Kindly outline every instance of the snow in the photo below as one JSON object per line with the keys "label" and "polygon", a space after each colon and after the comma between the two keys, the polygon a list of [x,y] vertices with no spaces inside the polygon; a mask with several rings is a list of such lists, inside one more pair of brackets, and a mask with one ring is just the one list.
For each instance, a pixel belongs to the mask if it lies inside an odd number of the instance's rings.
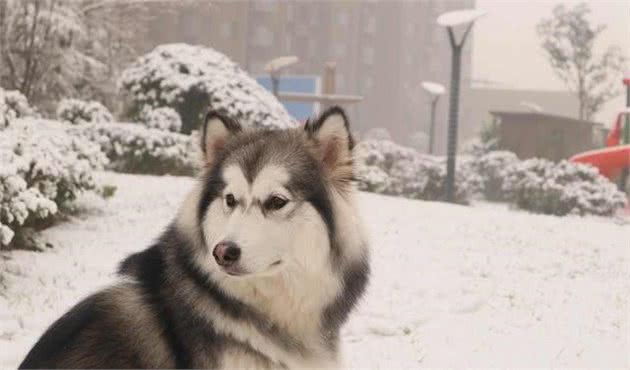
{"label": "snow", "polygon": [[123,72],[118,82],[120,90],[128,94],[136,108],[141,111],[146,107],[170,106],[178,110],[183,116],[182,110],[191,109],[184,100],[193,95],[206,95],[210,100],[210,107],[215,110],[221,110],[244,125],[271,128],[285,128],[295,126],[295,122],[277,99],[260,85],[235,63],[226,56],[211,48],[180,43],[159,45],[155,49],[139,58]]}
{"label": "snow", "polygon": [[469,23],[474,21],[478,18],[485,15],[487,12],[482,10],[470,9],[463,10],[452,11],[445,13],[441,14],[437,19],[438,24],[444,27],[451,27]]}
{"label": "snow", "polygon": [[182,125],[181,118],[177,111],[169,107],[161,107],[159,108],[145,108],[141,114],[141,123],[148,128],[179,133]]}
{"label": "snow", "polygon": [[[557,217],[531,214],[488,203],[467,207],[362,193],[359,198],[361,209],[372,238],[373,275],[367,295],[343,331],[343,351],[347,368],[482,367],[629,367],[630,252],[628,242],[630,227],[628,220],[596,217]],[[84,213],[45,231],[44,235],[59,247],[42,253],[15,251],[2,253],[0,277],[0,367],[16,367],[30,347],[47,326],[81,298],[113,281],[116,264],[128,253],[142,249],[151,242],[171,219],[192,182],[191,178],[123,175],[103,172],[96,177],[102,183],[116,185],[119,189],[112,199],[82,198],[79,206]]]}
{"label": "snow", "polygon": [[432,95],[437,96],[441,95],[445,93],[445,87],[441,84],[434,82],[429,81],[425,81],[421,84],[423,88],[424,89]]}
{"label": "snow", "polygon": [[104,123],[113,122],[114,118],[110,111],[102,104],[97,101],[85,101],[78,99],[62,99],[58,105],[56,115],[59,120],[68,122],[75,125],[90,123]]}

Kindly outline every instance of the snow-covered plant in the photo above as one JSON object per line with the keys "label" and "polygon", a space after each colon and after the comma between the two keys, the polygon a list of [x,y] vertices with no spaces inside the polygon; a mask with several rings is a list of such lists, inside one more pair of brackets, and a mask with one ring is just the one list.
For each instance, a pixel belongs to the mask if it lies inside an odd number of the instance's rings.
{"label": "snow-covered plant", "polygon": [[373,140],[367,139],[359,143],[354,150],[355,154],[355,158],[358,162],[366,165],[375,166],[380,168],[387,173],[395,162],[406,159],[411,159],[419,155],[416,151],[410,148],[399,145],[389,140]]}
{"label": "snow-covered plant", "polygon": [[518,163],[507,170],[503,186],[511,201],[519,208],[539,213],[558,215],[575,214],[584,215],[588,214],[601,215],[612,215],[618,209],[624,206],[627,201],[625,194],[618,190],[615,184],[599,174],[597,169],[591,166],[563,161],[557,164],[543,159],[530,159],[525,161]]}
{"label": "snow-covered plant", "polygon": [[364,164],[365,163],[357,163],[355,173],[355,177],[359,180],[357,184],[359,190],[367,191],[377,193],[387,193],[387,189],[391,186],[390,181],[390,176],[384,171],[378,167]]}
{"label": "snow-covered plant", "polygon": [[242,124],[274,128],[285,128],[293,125],[293,121],[284,108],[275,97],[244,72],[239,66],[224,55],[210,48],[185,44],[165,44],[142,56],[124,71],[118,83],[121,90],[128,98],[130,105],[129,116],[134,120],[139,120],[143,110],[148,108],[171,107],[178,112],[182,120],[182,132],[188,133],[197,128],[201,122],[203,113],[208,109],[221,110]]}
{"label": "snow-covered plant", "polygon": [[96,101],[85,101],[77,99],[63,99],[58,105],[56,114],[59,120],[65,121],[75,125],[89,123],[105,123],[114,121],[114,117],[108,109],[100,103]]}
{"label": "snow-covered plant", "polygon": [[13,118],[17,118],[32,117],[37,115],[36,110],[32,107],[30,105],[26,97],[20,92],[16,90],[9,90],[5,92],[5,103],[7,107],[8,111],[12,112]]}
{"label": "snow-covered plant", "polygon": [[478,157],[476,157],[472,164],[483,180],[483,192],[486,199],[490,200],[499,201],[506,200],[506,195],[503,189],[503,183],[506,176],[506,171],[516,165],[520,161],[513,152],[507,151],[490,151]]}
{"label": "snow-covered plant", "polygon": [[391,142],[392,138],[390,133],[386,128],[380,127],[375,127],[377,128],[372,128],[366,131],[363,136],[363,140],[390,140]]}
{"label": "snow-covered plant", "polygon": [[8,110],[5,100],[5,94],[4,90],[0,87],[0,130],[1,130],[9,124]]}
{"label": "snow-covered plant", "polygon": [[174,132],[180,132],[182,124],[180,116],[174,109],[167,107],[159,107],[161,108],[149,109],[145,109],[141,115],[141,123],[148,128]]}
{"label": "snow-covered plant", "polygon": [[0,87],[0,126],[6,126],[12,121],[18,118],[33,117],[37,116],[36,110],[32,107],[30,105],[27,99],[23,94],[16,90],[4,90]]}
{"label": "snow-covered plant", "polygon": [[[404,160],[396,162],[390,171],[391,179],[391,186],[389,190],[392,194],[402,195],[409,198],[436,201],[445,201],[446,185],[446,158],[424,155],[419,155],[410,160]],[[468,204],[475,194],[480,191],[482,181],[468,161],[462,159],[457,162],[454,201],[461,204]]]}
{"label": "snow-covered plant", "polygon": [[429,141],[430,139],[428,134],[422,131],[418,131],[413,133],[409,136],[408,142],[409,146],[413,148],[421,153],[427,153],[429,149]]}
{"label": "snow-covered plant", "polygon": [[[355,159],[357,170],[355,176],[358,181],[358,187],[363,190],[401,196],[415,199],[432,200],[444,200],[445,190],[446,163],[444,158],[420,154],[414,150],[397,144],[388,140],[366,140],[358,144],[355,150]],[[455,190],[455,198],[458,203],[466,204],[481,188],[482,181],[472,165],[473,161],[463,159],[458,163]]]}
{"label": "snow-covered plant", "polygon": [[161,175],[165,174],[178,175],[192,175],[195,171],[199,161],[198,144],[194,137],[186,135],[159,130],[146,128],[138,124],[124,123],[112,123],[107,125],[89,124],[70,128],[70,132],[74,135],[85,138],[95,144],[110,160],[109,169],[122,172]]}
{"label": "snow-covered plant", "polygon": [[2,132],[0,136],[0,208],[0,246],[8,246],[14,238],[14,234],[19,234],[26,228],[39,228],[46,225],[50,218],[66,208],[81,192],[97,188],[92,175],[94,169],[102,169],[107,160],[103,154],[89,143],[68,135],[63,126],[54,122],[32,119],[18,119]]}

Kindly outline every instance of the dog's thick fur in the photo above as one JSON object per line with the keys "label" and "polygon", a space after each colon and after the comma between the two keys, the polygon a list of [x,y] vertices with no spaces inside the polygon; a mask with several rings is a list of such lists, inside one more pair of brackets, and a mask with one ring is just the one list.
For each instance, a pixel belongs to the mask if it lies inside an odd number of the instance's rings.
{"label": "dog's thick fur", "polygon": [[[219,113],[209,112],[203,127],[202,142],[205,165],[198,182],[185,201],[174,221],[153,246],[129,257],[120,266],[121,282],[89,297],[70,310],[47,330],[21,364],[20,368],[327,368],[338,367],[338,345],[340,328],[364,291],[369,273],[367,245],[353,200],[352,141],[346,116],[340,108],[331,108],[303,128],[278,131],[248,130]],[[224,269],[213,257],[214,245],[228,239],[241,247],[242,255],[235,270]],[[228,192],[234,203],[226,202]],[[270,197],[282,198],[271,203]]]}

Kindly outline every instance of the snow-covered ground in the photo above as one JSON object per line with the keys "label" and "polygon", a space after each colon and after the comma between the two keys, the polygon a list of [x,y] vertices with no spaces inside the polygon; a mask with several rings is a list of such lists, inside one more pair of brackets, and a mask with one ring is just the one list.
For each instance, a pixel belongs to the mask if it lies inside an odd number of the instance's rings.
{"label": "snow-covered ground", "polygon": [[[372,237],[373,275],[367,296],[344,330],[344,349],[347,367],[373,368],[466,366],[471,367],[630,367],[630,224],[615,219],[539,216],[492,206],[466,207],[363,194],[360,203]],[[115,197],[107,201],[86,200],[81,216],[47,230],[45,235],[59,247],[44,253],[18,251],[2,253],[0,261],[0,367],[16,367],[32,344],[49,324],[83,296],[112,281],[116,264],[127,254],[144,248],[169,221],[191,182],[186,178],[138,176],[103,173],[98,177],[119,187]]]}

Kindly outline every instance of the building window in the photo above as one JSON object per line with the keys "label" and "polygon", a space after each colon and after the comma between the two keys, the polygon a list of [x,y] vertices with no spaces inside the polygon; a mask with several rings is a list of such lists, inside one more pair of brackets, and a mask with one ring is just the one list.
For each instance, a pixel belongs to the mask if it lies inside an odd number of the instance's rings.
{"label": "building window", "polygon": [[341,26],[347,26],[348,22],[348,15],[345,13],[338,13],[336,17],[337,24]]}
{"label": "building window", "polygon": [[363,28],[365,33],[367,33],[371,34],[375,32],[376,26],[376,21],[374,16],[368,16],[366,20],[365,21],[364,26]]}
{"label": "building window", "polygon": [[222,23],[220,29],[221,36],[224,38],[231,38],[232,36],[232,24],[230,23]]}
{"label": "building window", "polygon": [[346,46],[340,43],[336,43],[334,47],[334,53],[336,58],[341,58],[344,56],[345,52]]}
{"label": "building window", "polygon": [[257,0],[259,1],[254,1],[252,2],[255,10],[257,11],[264,12],[272,12],[273,10],[274,1],[272,0]]}
{"label": "building window", "polygon": [[267,28],[263,26],[259,26],[256,30],[256,32],[253,38],[253,41],[254,45],[261,46],[271,46],[273,42],[273,33]]}
{"label": "building window", "polygon": [[362,51],[363,63],[367,65],[372,65],[374,61],[374,49],[371,47],[364,47]]}
{"label": "building window", "polygon": [[345,87],[345,79],[343,75],[339,73],[338,73],[335,79],[336,88],[337,92],[344,89]]}
{"label": "building window", "polygon": [[365,79],[364,77],[363,83],[364,91],[368,91],[372,89],[373,85],[373,81],[371,77],[366,77]]}

